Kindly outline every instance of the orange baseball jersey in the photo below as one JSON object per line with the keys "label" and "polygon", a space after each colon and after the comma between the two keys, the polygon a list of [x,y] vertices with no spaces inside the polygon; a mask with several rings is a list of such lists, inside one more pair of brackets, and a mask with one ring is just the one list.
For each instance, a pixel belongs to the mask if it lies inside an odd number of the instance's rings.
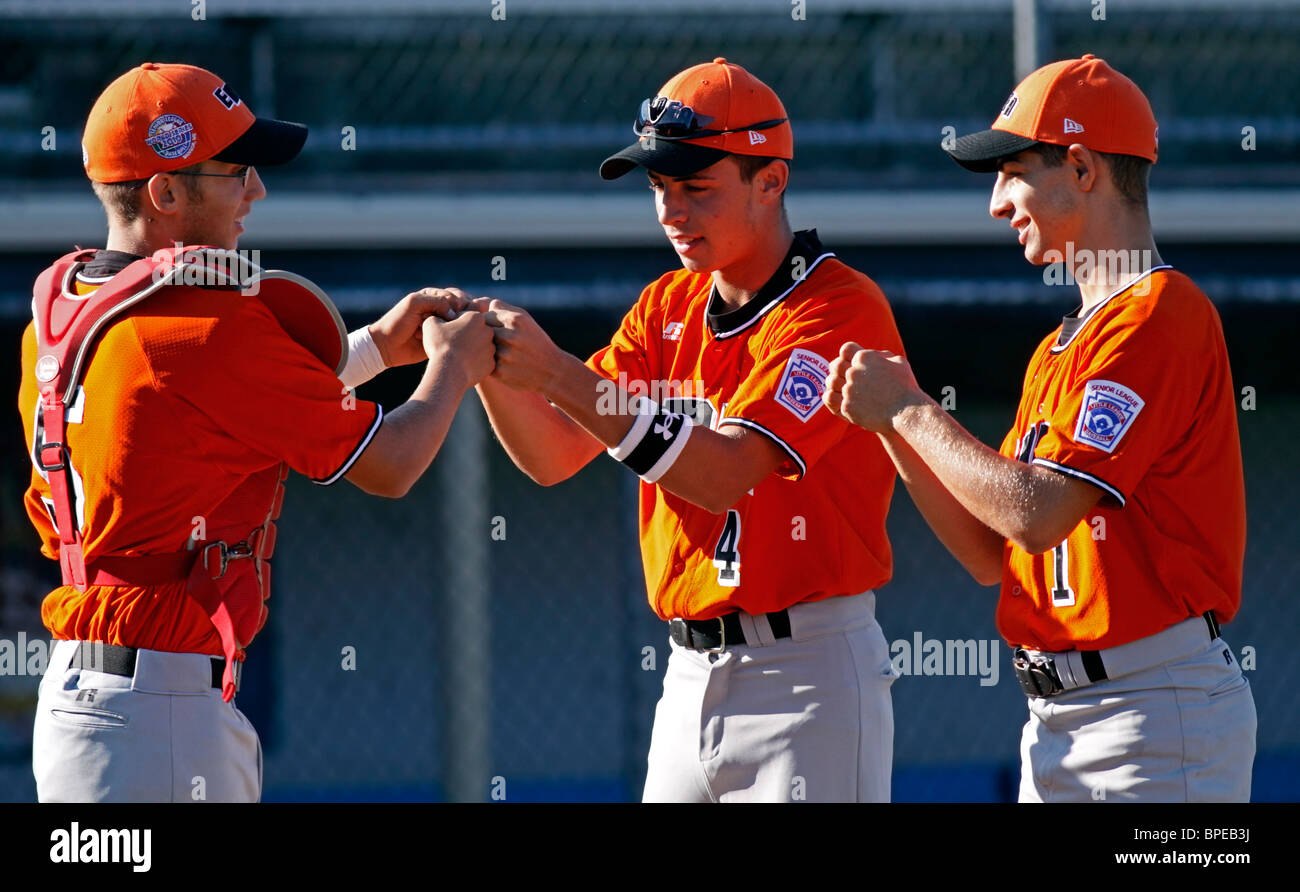
{"label": "orange baseball jersey", "polygon": [[[337,376],[287,334],[262,300],[233,291],[171,286],[151,295],[108,328],[98,342],[79,389],[68,397],[66,438],[74,471],[73,500],[87,563],[104,556],[164,554],[183,551],[192,536],[233,526],[257,527],[265,520],[282,462],[323,484],[338,480],[370,441],[382,419],[379,405],[345,397]],[[88,640],[174,652],[223,653],[216,628],[179,581],[154,586],[60,586],[42,603],[42,620],[56,639]],[[29,325],[23,337],[19,409],[34,460],[39,428],[35,325]],[[35,463],[24,506],[42,539],[42,553],[57,560],[59,544],[48,482]],[[108,279],[77,274],[75,293],[86,294]]]}
{"label": "orange baseball jersey", "polygon": [[1010,644],[1048,651],[1105,649],[1153,634],[1173,624],[1212,609],[1221,622],[1231,621],[1240,604],[1245,542],[1245,495],[1234,391],[1220,319],[1212,303],[1187,276],[1160,265],[1090,309],[1082,318],[1071,317],[1039,346],[1029,366],[1014,427],[1002,444],[1000,453],[1086,481],[1103,490],[1102,500],[1056,548],[1034,556],[1008,542],[997,618],[1000,631]]}
{"label": "orange baseball jersey", "polygon": [[597,372],[715,430],[737,424],[770,438],[786,456],[776,471],[722,515],[713,514],[654,484],[640,483],[640,540],[650,605],[661,618],[708,619],[739,609],[752,613],[774,612],[799,602],[860,593],[883,584],[891,577],[892,557],[884,526],[894,482],[894,469],[876,436],[833,416],[820,402],[830,364],[846,341],[901,353],[903,349],[888,303],[876,284],[823,249],[814,231],[798,232],[786,260],[753,299],[736,310],[717,314],[711,276],[677,270],[646,287],[610,343],[587,362]]}

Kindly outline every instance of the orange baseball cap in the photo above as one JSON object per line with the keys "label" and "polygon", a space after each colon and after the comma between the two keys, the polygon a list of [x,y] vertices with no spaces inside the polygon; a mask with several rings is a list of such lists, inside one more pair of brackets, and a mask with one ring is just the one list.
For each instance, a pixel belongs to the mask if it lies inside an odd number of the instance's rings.
{"label": "orange baseball cap", "polygon": [[91,109],[83,135],[83,164],[91,181],[109,183],[143,179],[210,159],[242,165],[272,165],[287,162],[297,155],[306,140],[307,128],[300,124],[256,118],[233,88],[211,72],[196,66],[147,62],[120,76],[105,89]]}
{"label": "orange baseball cap", "polygon": [[1000,159],[1042,142],[1065,146],[1078,143],[1098,152],[1138,156],[1154,163],[1157,157],[1157,125],[1148,100],[1134,82],[1090,53],[1079,58],[1055,62],[1035,70],[1016,87],[1004,104],[991,129],[958,138],[948,154],[962,166],[978,172],[996,172]]}
{"label": "orange baseball cap", "polygon": [[773,90],[742,67],[720,57],[678,73],[662,86],[655,97],[643,101],[633,128],[639,140],[604,161],[599,170],[603,179],[616,179],[639,165],[669,176],[687,176],[715,163],[730,154],[793,159],[793,137],[786,110]]}

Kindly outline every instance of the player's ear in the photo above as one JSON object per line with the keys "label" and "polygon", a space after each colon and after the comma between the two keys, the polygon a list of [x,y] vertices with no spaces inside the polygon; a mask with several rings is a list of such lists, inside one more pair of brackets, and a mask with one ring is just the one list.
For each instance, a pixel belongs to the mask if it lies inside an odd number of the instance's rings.
{"label": "player's ear", "polygon": [[180,193],[180,185],[177,179],[166,174],[158,174],[151,177],[143,188],[141,212],[146,216],[170,215],[179,212],[182,200]]}
{"label": "player's ear", "polygon": [[757,173],[755,178],[759,188],[760,200],[767,202],[772,201],[779,202],[788,184],[789,172],[789,166],[782,160],[777,160],[770,163]]}
{"label": "player's ear", "polygon": [[1086,147],[1080,144],[1073,144],[1068,148],[1065,163],[1071,170],[1078,188],[1085,192],[1091,191],[1095,186],[1100,160],[1098,155]]}

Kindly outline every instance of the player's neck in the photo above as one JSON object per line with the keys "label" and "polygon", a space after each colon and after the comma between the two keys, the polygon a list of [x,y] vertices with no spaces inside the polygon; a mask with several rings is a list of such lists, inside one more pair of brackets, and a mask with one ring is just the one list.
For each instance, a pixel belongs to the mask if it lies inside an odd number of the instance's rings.
{"label": "player's neck", "polygon": [[1128,285],[1145,272],[1163,263],[1155,244],[1148,217],[1145,213],[1131,213],[1106,220],[1095,232],[1085,234],[1081,246],[1075,246],[1073,257],[1068,259],[1075,280],[1079,286],[1082,302],[1081,315],[1119,289]]}
{"label": "player's neck", "polygon": [[151,256],[157,251],[170,249],[175,246],[178,234],[156,225],[150,226],[146,221],[138,220],[128,224],[118,224],[110,225],[105,246],[106,250],[114,250],[145,257]]}
{"label": "player's neck", "polygon": [[759,245],[742,260],[724,269],[714,271],[712,276],[719,298],[728,310],[733,310],[742,306],[752,299],[779,269],[790,249],[793,239],[793,232],[783,218],[780,225],[770,229]]}

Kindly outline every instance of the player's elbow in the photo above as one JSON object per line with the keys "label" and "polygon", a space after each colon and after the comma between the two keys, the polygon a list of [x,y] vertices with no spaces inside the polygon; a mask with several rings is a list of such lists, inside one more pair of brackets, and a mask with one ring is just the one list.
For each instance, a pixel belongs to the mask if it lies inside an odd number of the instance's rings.
{"label": "player's elbow", "polygon": [[1057,546],[1064,537],[1064,533],[1059,535],[1034,529],[1026,529],[1008,537],[1013,544],[1024,552],[1033,555],[1042,554]]}
{"label": "player's elbow", "polygon": [[699,500],[694,503],[713,515],[722,515],[735,506],[753,487],[747,484],[742,485],[713,487],[701,494]]}
{"label": "player's elbow", "polygon": [[967,566],[967,571],[979,585],[986,587],[1000,584],[1002,577],[1001,564],[996,565],[978,566]]}
{"label": "player's elbow", "polygon": [[572,475],[560,473],[557,470],[550,468],[541,469],[520,467],[524,474],[535,483],[543,487],[551,487],[568,479]]}
{"label": "player's elbow", "polygon": [[369,494],[375,496],[394,500],[404,498],[409,492],[411,488],[411,483],[394,481],[378,485],[360,487]]}
{"label": "player's elbow", "polygon": [[414,484],[415,478],[395,475],[377,475],[349,474],[347,479],[368,495],[392,499],[400,499],[407,495]]}

